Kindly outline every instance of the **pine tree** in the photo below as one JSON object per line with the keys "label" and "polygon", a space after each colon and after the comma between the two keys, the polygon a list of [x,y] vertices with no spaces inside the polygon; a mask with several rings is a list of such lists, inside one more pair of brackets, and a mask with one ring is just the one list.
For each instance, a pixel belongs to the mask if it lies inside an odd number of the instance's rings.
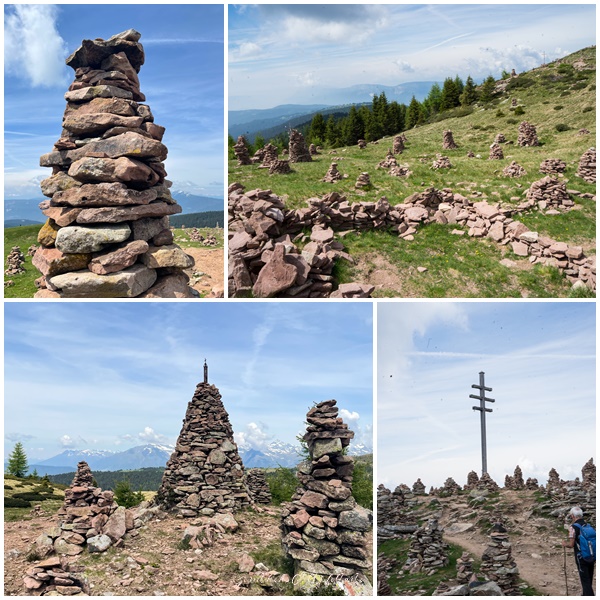
{"label": "pine tree", "polygon": [[410,129],[417,125],[419,121],[421,110],[421,104],[417,101],[415,96],[413,96],[409,105],[406,112],[405,125],[406,129]]}
{"label": "pine tree", "polygon": [[442,90],[438,84],[434,83],[431,88],[427,97],[424,102],[427,106],[430,115],[436,114],[440,111],[440,107],[442,96]]}
{"label": "pine tree", "polygon": [[486,103],[491,101],[495,93],[495,78],[491,75],[486,78],[481,87],[480,93],[479,97],[480,101]]}
{"label": "pine tree", "polygon": [[131,489],[131,484],[127,481],[120,481],[116,483],[114,491],[114,501],[121,506],[128,508],[139,505],[144,499],[143,493],[141,491],[135,492]]}
{"label": "pine tree", "polygon": [[17,477],[25,477],[28,469],[28,464],[25,452],[21,442],[17,442],[12,453],[8,456],[7,471],[8,473]]}
{"label": "pine tree", "polygon": [[314,143],[316,145],[321,145],[325,142],[326,124],[323,115],[320,113],[316,113],[312,119],[309,131],[308,139],[310,143]]}
{"label": "pine tree", "polygon": [[388,110],[389,128],[390,129],[389,134],[394,135],[404,130],[404,125],[406,109],[406,106],[395,101],[392,101],[389,106]]}
{"label": "pine tree", "polygon": [[448,110],[455,107],[459,105],[459,97],[460,95],[457,88],[455,80],[451,78],[446,78],[443,85],[440,104],[440,111]]}
{"label": "pine tree", "polygon": [[333,114],[330,114],[328,119],[326,123],[325,140],[328,147],[333,148],[338,147],[341,143],[341,138],[340,129],[334,118]]}
{"label": "pine tree", "polygon": [[460,98],[461,105],[466,106],[470,105],[476,102],[478,97],[476,89],[473,80],[470,75],[467,78],[463,91]]}
{"label": "pine tree", "polygon": [[348,116],[344,123],[344,129],[343,136],[345,145],[355,145],[359,139],[363,138],[364,132],[364,125],[361,117],[354,104],[350,109]]}

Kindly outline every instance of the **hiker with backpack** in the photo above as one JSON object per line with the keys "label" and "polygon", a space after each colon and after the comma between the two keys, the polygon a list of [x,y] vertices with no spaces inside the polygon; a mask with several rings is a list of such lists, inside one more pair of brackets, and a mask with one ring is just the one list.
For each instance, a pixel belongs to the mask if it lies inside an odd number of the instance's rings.
{"label": "hiker with backpack", "polygon": [[569,541],[563,542],[563,546],[567,548],[574,548],[575,560],[581,583],[583,596],[595,596],[594,591],[592,586],[594,571],[596,548],[596,533],[593,527],[584,521],[583,516],[583,510],[579,507],[573,507],[569,513],[571,520],[571,524],[569,528]]}

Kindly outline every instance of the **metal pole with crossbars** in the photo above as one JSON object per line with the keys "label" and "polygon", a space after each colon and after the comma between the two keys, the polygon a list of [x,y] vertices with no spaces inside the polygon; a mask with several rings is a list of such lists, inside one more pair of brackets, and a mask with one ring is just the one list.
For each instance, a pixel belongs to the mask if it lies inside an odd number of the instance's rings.
{"label": "metal pole with crossbars", "polygon": [[492,391],[491,387],[485,387],[484,379],[485,373],[480,371],[479,376],[479,385],[473,384],[471,387],[479,390],[479,395],[471,394],[469,397],[480,401],[480,406],[473,406],[472,409],[480,412],[481,426],[482,461],[482,475],[487,473],[487,454],[486,431],[486,423],[485,412],[493,412],[493,410],[485,407],[485,402],[495,402],[495,400],[485,396],[485,391]]}

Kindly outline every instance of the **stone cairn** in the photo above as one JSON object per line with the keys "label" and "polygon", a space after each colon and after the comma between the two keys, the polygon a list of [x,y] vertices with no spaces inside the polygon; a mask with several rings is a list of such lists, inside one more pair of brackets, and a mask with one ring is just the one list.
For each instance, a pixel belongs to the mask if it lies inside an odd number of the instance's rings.
{"label": "stone cairn", "polygon": [[363,139],[359,139],[357,142],[358,148],[361,149],[365,149],[367,146],[367,144],[365,140]]}
{"label": "stone cairn", "polygon": [[399,177],[409,177],[412,173],[407,165],[397,165],[390,168],[388,172],[389,175]]}
{"label": "stone cairn", "polygon": [[357,189],[361,189],[369,187],[372,185],[369,175],[367,172],[364,172],[360,173],[355,184],[355,188]]}
{"label": "stone cairn", "polygon": [[34,244],[29,246],[27,253],[28,256],[34,256],[36,252],[39,248],[40,247]]}
{"label": "stone cairn", "polygon": [[441,489],[437,492],[447,496],[450,495],[454,495],[460,493],[462,490],[461,486],[451,477],[448,477]]}
{"label": "stone cairn", "polygon": [[396,539],[404,536],[409,533],[413,533],[418,528],[414,514],[407,510],[408,507],[405,501],[405,492],[402,486],[397,486],[393,492],[389,490],[381,484],[377,490],[377,540],[378,544],[389,539]]}
{"label": "stone cairn", "polygon": [[404,137],[401,135],[396,135],[393,140],[393,155],[400,154],[404,151],[405,147],[404,142]]}
{"label": "stone cairn", "polygon": [[543,161],[540,165],[539,172],[546,174],[558,174],[563,173],[566,169],[566,163],[560,159],[548,158]]}
{"label": "stone cairn", "polygon": [[560,494],[562,489],[563,483],[558,473],[555,468],[551,468],[549,472],[546,488],[547,495]]}
{"label": "stone cairn", "polygon": [[264,470],[256,468],[246,470],[246,485],[253,502],[259,504],[270,504],[272,500],[272,497],[270,489],[266,479]]}
{"label": "stone cairn", "polygon": [[262,163],[259,168],[270,168],[274,162],[278,161],[278,151],[277,147],[270,143],[268,143],[263,147],[262,158]]}
{"label": "stone cairn", "polygon": [[511,97],[511,107],[517,107],[518,103],[518,99],[513,97],[512,99]]}
{"label": "stone cairn", "polygon": [[255,152],[251,160],[253,164],[263,163],[262,162],[264,158],[265,152],[265,151],[264,147],[260,148],[258,148]]}
{"label": "stone cairn", "polygon": [[416,482],[413,484],[412,488],[413,494],[418,495],[426,495],[426,488],[424,484],[422,482],[420,478],[418,478]]}
{"label": "stone cairn", "polygon": [[309,162],[313,161],[309,150],[306,145],[304,137],[299,131],[292,129],[289,135],[289,159],[290,163]]}
{"label": "stone cairn", "polygon": [[590,148],[581,156],[576,174],[578,176],[582,178],[586,182],[596,184],[596,152],[595,148]]}
{"label": "stone cairn", "polygon": [[515,561],[512,557],[511,546],[506,528],[500,523],[496,523],[493,527],[490,536],[490,544],[483,553],[481,567],[481,571],[488,579],[497,583],[504,593],[504,595],[520,595],[519,584],[519,571]]}
{"label": "stone cairn", "polygon": [[504,134],[503,133],[499,133],[495,135],[494,143],[499,144],[501,144],[506,143],[506,139]]}
{"label": "stone cairn", "polygon": [[453,135],[451,130],[444,130],[443,133],[443,140],[442,149],[446,150],[451,149],[457,149],[458,147],[453,139]]}
{"label": "stone cairn", "polygon": [[269,175],[278,174],[288,174],[292,172],[290,165],[288,160],[281,160],[277,159],[272,161],[269,168]]}
{"label": "stone cairn", "polygon": [[535,478],[528,477],[525,484],[525,489],[534,491],[539,490],[540,487],[537,479]]}
{"label": "stone cairn", "polygon": [[244,136],[239,135],[237,141],[234,145],[234,152],[236,157],[238,161],[238,166],[244,166],[252,164]]}
{"label": "stone cairn", "polygon": [[437,519],[430,518],[425,526],[419,528],[412,535],[406,563],[401,569],[412,574],[422,572],[428,575],[432,575],[440,568],[448,565],[449,561],[447,554],[448,545],[442,541],[443,530],[439,525]]}
{"label": "stone cairn", "polygon": [[535,146],[539,146],[539,143],[535,126],[531,124],[526,121],[520,123],[518,131],[518,137],[517,144],[522,147],[526,146],[531,147]]}
{"label": "stone cairn", "polygon": [[588,462],[582,467],[582,484],[584,488],[589,488],[596,485],[596,467],[593,461],[593,458],[590,458]]}
{"label": "stone cairn", "polygon": [[377,165],[376,169],[389,169],[397,166],[397,162],[395,157],[390,148],[388,150],[386,157],[381,161]]}
{"label": "stone cairn", "polygon": [[67,556],[52,556],[27,569],[23,582],[28,595],[34,595],[38,596],[47,595],[69,596],[74,595],[90,595],[90,590],[87,578],[82,574],[86,567],[71,565]]}
{"label": "stone cairn", "polygon": [[39,232],[38,241],[42,246],[36,253],[32,262],[42,274],[35,297],[192,297],[185,269],[193,266],[194,260],[174,244],[167,216],[180,213],[182,209],[171,196],[163,162],[167,155],[167,148],[161,142],[165,128],[154,124],[154,118],[139,88],[138,72],[145,59],[139,32],[129,30],[106,40],[87,40],[67,59],[66,64],[75,70],[75,79],[65,96],[67,106],[64,114],[62,134],[51,152],[40,157],[40,165],[53,168],[53,175],[41,182],[42,193],[50,198],[39,205],[48,220]]}
{"label": "stone cairn", "polygon": [[432,165],[432,169],[436,170],[441,169],[448,169],[452,168],[452,164],[450,162],[449,158],[438,153],[435,160]]}
{"label": "stone cairn", "polygon": [[526,194],[526,201],[532,205],[536,204],[541,209],[569,210],[573,207],[575,203],[570,197],[565,183],[550,176],[546,176],[540,180],[533,182]]}
{"label": "stone cairn", "polygon": [[504,159],[504,156],[502,146],[498,143],[494,142],[490,147],[490,150],[488,159],[491,160],[500,160]]}
{"label": "stone cairn", "polygon": [[499,487],[495,481],[491,477],[488,473],[484,473],[479,479],[478,486],[477,484],[477,489],[485,489],[491,492],[499,491]]}
{"label": "stone cairn", "polygon": [[25,272],[24,266],[25,262],[25,257],[19,246],[13,246],[11,250],[6,259],[7,267],[5,271],[5,275],[14,275],[19,274]]}
{"label": "stone cairn", "polygon": [[512,161],[509,165],[504,168],[502,172],[504,176],[516,178],[516,177],[520,177],[526,174],[526,170],[515,161]]}
{"label": "stone cairn", "polygon": [[233,433],[228,414],[223,405],[218,388],[208,383],[208,367],[204,364],[204,381],[198,384],[193,397],[188,405],[182,428],[174,451],[167,463],[157,497],[158,504],[168,509],[174,509],[183,517],[211,516],[216,512],[233,512],[252,504],[244,479],[244,467],[233,438]]}
{"label": "stone cairn", "polygon": [[334,182],[342,179],[343,178],[342,174],[338,171],[336,162],[332,162],[326,174],[322,179],[323,182],[333,183]]}
{"label": "stone cairn", "polygon": [[469,490],[476,489],[478,486],[479,482],[479,478],[478,474],[474,471],[472,471],[468,473],[467,478],[467,483],[465,487],[465,490]]}
{"label": "stone cairn", "polygon": [[314,143],[311,143],[309,146],[309,152],[311,156],[318,155],[319,153],[317,148]]}
{"label": "stone cairn", "polygon": [[342,453],[355,435],[339,417],[335,399],[318,404],[309,410],[306,418],[308,425],[303,441],[307,443],[310,459],[301,464],[298,473],[299,485],[290,503],[284,503],[282,513],[282,531],[284,552],[294,560],[294,571],[301,578],[319,580],[324,576],[337,575],[350,577],[369,568],[365,534],[372,528],[372,513],[358,506],[352,495],[353,458]]}
{"label": "stone cairn", "polygon": [[473,564],[474,560],[470,553],[465,551],[456,561],[457,573],[456,579],[459,584],[468,584],[470,580],[474,573]]}

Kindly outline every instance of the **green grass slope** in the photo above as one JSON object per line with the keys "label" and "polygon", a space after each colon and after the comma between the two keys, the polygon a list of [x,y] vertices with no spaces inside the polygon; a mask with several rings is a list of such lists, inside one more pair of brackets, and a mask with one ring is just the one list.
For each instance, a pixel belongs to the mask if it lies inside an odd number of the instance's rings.
{"label": "green grass slope", "polygon": [[[270,189],[284,199],[289,208],[303,207],[308,198],[334,191],[344,194],[349,201],[376,201],[384,195],[393,204],[402,203],[407,196],[431,186],[450,189],[471,199],[517,206],[532,183],[545,176],[539,172],[540,163],[547,158],[560,158],[568,164],[563,177],[568,189],[595,195],[595,186],[575,176],[580,156],[595,143],[596,126],[595,117],[595,48],[587,48],[563,59],[501,83],[505,89],[489,104],[456,109],[437,116],[438,120],[405,132],[408,140],[405,151],[396,157],[399,164],[408,165],[413,174],[406,178],[393,177],[376,167],[392,146],[393,138],[384,138],[362,150],[355,146],[325,150],[310,163],[293,164],[291,174],[268,176],[268,170],[253,166],[238,167],[236,161],[229,162],[229,182],[241,182],[248,189]],[[461,297],[560,297],[571,295],[571,287],[559,270],[530,264],[527,259],[514,256],[509,247],[497,245],[491,241],[453,235],[449,232],[457,227],[427,225],[420,228],[412,242],[400,240],[394,234],[383,232],[354,233],[343,237],[343,243],[356,261],[356,265],[340,264],[335,272],[339,282],[363,281],[378,271],[386,274],[375,296],[430,297],[456,296]],[[574,196],[576,210],[556,216],[533,212],[515,217],[531,229],[560,241],[582,246],[586,255],[595,254],[595,199]],[[518,126],[524,119],[535,126],[541,145],[533,148],[517,146]],[[503,133],[509,143],[503,144],[504,160],[488,160],[489,148],[497,133]],[[334,160],[347,178],[333,184],[320,181]],[[501,170],[514,160],[526,169],[526,176],[514,179],[504,177]],[[360,172],[368,172],[373,186],[368,192],[355,190],[354,185]],[[448,156],[453,166],[450,170],[431,170],[437,152]],[[442,134],[447,129],[451,130],[459,149],[442,151]],[[517,268],[508,269],[498,263],[504,256],[516,261]],[[518,109],[511,106],[512,97],[518,100]],[[467,151],[472,151],[479,157],[467,158]],[[578,134],[583,127],[589,130],[589,135]],[[418,266],[428,268],[424,273],[416,272]]]}

